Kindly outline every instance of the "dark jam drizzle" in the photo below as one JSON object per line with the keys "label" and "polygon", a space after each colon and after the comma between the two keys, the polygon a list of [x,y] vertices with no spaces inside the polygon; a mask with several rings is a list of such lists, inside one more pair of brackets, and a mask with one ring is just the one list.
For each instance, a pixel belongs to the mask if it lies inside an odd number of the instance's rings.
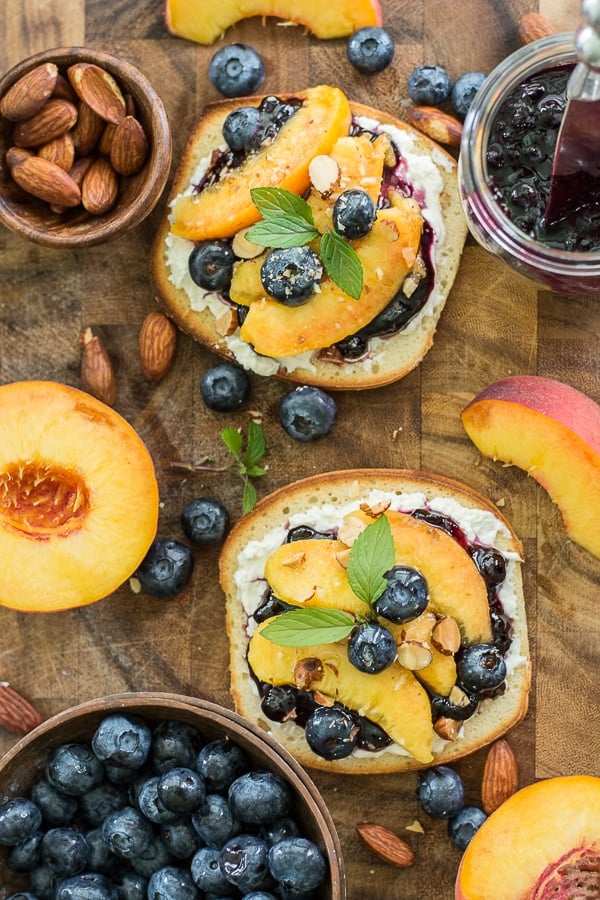
{"label": "dark jam drizzle", "polygon": [[492,123],[486,154],[488,184],[498,205],[519,230],[546,246],[574,251],[597,251],[600,247],[600,202],[592,196],[587,204],[550,227],[546,227],[543,217],[547,202],[556,141],[566,104],[566,87],[573,65],[552,67],[525,80],[508,96],[500,107]]}
{"label": "dark jam drizzle", "polygon": [[[444,531],[460,544],[472,558],[486,585],[494,643],[504,656],[511,646],[513,631],[511,621],[505,614],[498,593],[506,574],[506,560],[498,550],[470,542],[465,533],[451,517],[427,507],[420,507],[408,514]],[[308,716],[319,704],[312,692],[297,689],[292,685],[275,686],[257,679],[249,667],[259,691],[262,709],[267,718],[277,722],[290,721],[301,727],[305,727]],[[504,683],[496,690],[479,695],[466,695],[466,702],[456,706],[446,697],[429,692],[433,722],[441,716],[462,721],[475,714],[480,699],[494,697],[503,694],[506,687]],[[392,740],[379,725],[352,710],[346,708],[347,712],[357,720],[360,730],[357,748],[374,752],[392,744]],[[276,598],[268,588],[261,604],[252,617],[257,624],[292,607]],[[289,530],[286,542],[310,539],[335,539],[337,531],[319,531],[307,525],[301,525]]]}

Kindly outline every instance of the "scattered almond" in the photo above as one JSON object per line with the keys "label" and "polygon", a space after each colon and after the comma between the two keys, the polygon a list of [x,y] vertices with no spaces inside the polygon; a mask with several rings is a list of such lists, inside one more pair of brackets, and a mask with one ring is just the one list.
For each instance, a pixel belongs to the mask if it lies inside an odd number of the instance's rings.
{"label": "scattered almond", "polygon": [[413,671],[421,670],[431,664],[432,658],[432,651],[427,645],[419,641],[409,640],[401,643],[398,647],[397,651],[398,661],[403,667]]}
{"label": "scattered almond", "polygon": [[116,380],[113,365],[109,355],[100,337],[93,335],[91,328],[85,328],[82,337],[83,351],[81,363],[81,380],[83,389],[111,407],[114,403],[116,398]]}
{"label": "scattered almond", "polygon": [[515,793],[518,787],[518,766],[513,750],[505,739],[499,739],[489,749],[484,768],[481,793],[482,797],[482,807],[488,815],[496,809],[506,800]]}
{"label": "scattered almond", "polygon": [[86,210],[95,215],[100,215],[110,210],[116,201],[118,193],[118,177],[114,170],[106,159],[102,157],[93,161],[85,173],[81,187],[81,202]]}
{"label": "scattered almond", "polygon": [[42,720],[40,715],[29,702],[6,682],[0,682],[0,726],[13,734],[24,735],[39,725]]}
{"label": "scattered almond", "polygon": [[157,383],[164,378],[172,366],[175,356],[177,337],[177,330],[172,321],[160,311],[153,311],[147,315],[142,325],[139,338],[139,350],[143,377],[150,383]]}
{"label": "scattered almond", "polygon": [[126,115],[126,106],[124,97],[120,88],[113,76],[101,67],[91,63],[76,63],[67,69],[67,76],[73,88],[80,99],[86,103],[104,120],[116,124]]}
{"label": "scattered almond", "polygon": [[0,114],[10,121],[17,122],[27,120],[36,114],[53,93],[58,78],[58,68],[54,63],[48,62],[36,67],[21,77],[6,93],[0,102]]}
{"label": "scattered almond", "polygon": [[435,648],[445,655],[453,655],[460,649],[461,643],[461,636],[459,627],[455,619],[449,616],[444,616],[436,622],[432,630],[431,640]]}
{"label": "scattered almond", "polygon": [[534,41],[551,35],[557,33],[557,29],[546,17],[539,13],[535,12],[531,12],[522,16],[519,22],[518,31],[519,38],[522,44],[528,44]]}
{"label": "scattered almond", "polygon": [[124,176],[130,176],[138,173],[142,168],[148,156],[148,142],[142,126],[138,120],[131,116],[125,116],[115,127],[110,148],[110,162],[117,173]]}
{"label": "scattered almond", "polygon": [[435,141],[439,143],[454,147],[460,147],[463,125],[457,118],[434,107],[428,106],[416,106],[409,109],[408,118],[411,125]]}
{"label": "scattered almond", "polygon": [[364,823],[357,824],[356,830],[362,841],[380,858],[393,865],[401,867],[407,867],[412,865],[414,861],[414,853],[409,844],[392,831],[384,826],[374,823]]}

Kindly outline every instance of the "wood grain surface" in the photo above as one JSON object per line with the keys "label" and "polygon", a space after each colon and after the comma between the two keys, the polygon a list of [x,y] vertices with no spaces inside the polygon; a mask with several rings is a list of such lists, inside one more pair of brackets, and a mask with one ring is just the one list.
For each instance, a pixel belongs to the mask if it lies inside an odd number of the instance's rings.
{"label": "wood grain surface", "polygon": [[[337,395],[339,421],[330,437],[313,445],[294,444],[278,425],[277,406],[287,386],[253,377],[251,407],[262,414],[267,440],[268,473],[257,485],[261,495],[295,478],[330,469],[372,465],[424,469],[462,479],[498,503],[524,542],[526,594],[535,664],[530,713],[509,738],[519,761],[521,784],[556,774],[600,773],[598,762],[600,639],[598,608],[600,562],[567,539],[560,516],[545,492],[522,472],[481,459],[462,428],[458,414],[469,399],[486,384],[508,374],[533,373],[561,379],[600,401],[600,297],[552,296],[513,274],[469,240],[433,348],[417,370],[395,385],[367,393]],[[40,248],[0,228],[0,382],[42,378],[79,386],[80,334],[87,325],[100,332],[116,365],[118,384],[116,407],[144,437],[155,461],[162,496],[159,535],[184,540],[178,519],[185,502],[208,492],[221,498],[236,519],[241,513],[241,480],[231,473],[186,475],[170,467],[173,461],[193,462],[206,454],[227,462],[218,434],[224,425],[245,426],[248,414],[223,415],[207,411],[199,398],[199,379],[213,358],[181,334],[175,366],[164,381],[152,388],[141,377],[137,346],[140,324],[155,304],[148,279],[148,252],[164,207],[163,203],[131,234],[116,242],[76,252]],[[75,703],[105,694],[131,690],[167,690],[199,696],[230,706],[222,595],[217,584],[217,551],[195,551],[196,567],[190,587],[170,603],[134,594],[127,584],[109,598],[87,608],[48,615],[22,614],[0,609],[0,677],[22,692],[47,717]],[[581,4],[571,0],[382,0],[384,22],[397,42],[394,64],[375,77],[359,76],[347,62],[344,41],[319,42],[300,29],[254,18],[232,28],[218,45],[237,39],[253,44],[265,58],[267,92],[290,91],[321,82],[339,83],[351,97],[404,117],[406,109],[406,79],[413,67],[426,61],[443,64],[454,78],[467,70],[489,71],[518,45],[517,24],[522,14],[539,9],[562,31],[578,25]],[[83,43],[121,55],[144,71],[165,103],[172,125],[176,166],[189,132],[205,103],[218,97],[206,76],[213,50],[167,35],[161,0],[5,0],[0,6],[0,71],[44,48]],[[416,807],[414,775],[344,779],[314,774],[332,812],[344,847],[351,900],[451,900],[460,853],[448,843],[445,823],[429,819]],[[377,859],[360,842],[354,829],[359,821],[375,821],[395,829],[416,850],[414,867],[399,870]],[[484,751],[456,766],[465,778],[468,802],[478,804]],[[0,732],[0,751],[7,751],[16,737]],[[425,833],[405,830],[417,819]],[[130,509],[130,528],[135,528],[136,509]]]}

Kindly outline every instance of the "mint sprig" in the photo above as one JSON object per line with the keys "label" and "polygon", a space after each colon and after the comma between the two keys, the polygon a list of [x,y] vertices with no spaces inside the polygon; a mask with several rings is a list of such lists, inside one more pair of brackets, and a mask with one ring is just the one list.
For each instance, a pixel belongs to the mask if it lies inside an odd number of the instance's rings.
{"label": "mint sprig", "polygon": [[334,231],[328,231],[322,237],[315,226],[311,206],[302,198],[287,190],[275,187],[251,188],[252,199],[263,219],[250,227],[246,234],[247,239],[259,245],[279,249],[287,249],[319,240],[319,253],[324,267],[331,279],[346,293],[354,299],[359,299],[363,286],[363,271],[360,259],[350,244]]}
{"label": "mint sprig", "polygon": [[[383,514],[361,532],[352,545],[347,571],[349,583],[356,596],[371,608],[384,591],[387,583],[383,574],[393,568],[395,557],[394,542],[389,522]],[[261,631],[261,635],[277,645],[292,647],[311,646],[343,640],[350,634],[358,618],[342,610],[306,607],[292,610],[274,617]]]}

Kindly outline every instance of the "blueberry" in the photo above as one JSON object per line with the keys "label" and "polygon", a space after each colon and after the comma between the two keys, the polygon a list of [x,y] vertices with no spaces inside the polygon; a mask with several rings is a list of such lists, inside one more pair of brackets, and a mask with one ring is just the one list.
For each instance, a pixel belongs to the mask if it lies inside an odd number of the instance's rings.
{"label": "blueberry", "polygon": [[162,774],[158,780],[157,787],[158,796],[166,809],[178,814],[186,814],[198,810],[204,803],[206,799],[206,789],[204,779],[195,771],[190,768],[176,767]]}
{"label": "blueberry", "polygon": [[416,792],[418,801],[423,811],[434,818],[448,819],[457,814],[464,807],[464,787],[460,775],[454,770],[447,766],[436,766],[419,774]]}
{"label": "blueberry", "polygon": [[229,362],[221,362],[207,369],[201,379],[200,386],[201,397],[208,408],[214,411],[223,412],[230,412],[238,410],[248,398],[250,391],[250,383],[247,373],[239,366]]}
{"label": "blueberry", "polygon": [[228,792],[228,802],[233,815],[242,822],[254,824],[264,825],[288,814],[292,806],[292,795],[288,784],[282,777],[273,772],[260,770],[253,770],[238,777],[230,786]]}
{"label": "blueberry", "polygon": [[21,842],[11,847],[6,858],[6,863],[9,868],[14,871],[24,872],[29,871],[41,863],[41,844],[44,834],[42,831],[37,831]]}
{"label": "blueberry", "polygon": [[334,205],[332,215],[332,221],[335,231],[348,240],[358,239],[366,236],[371,229],[376,217],[376,207],[369,194],[359,189],[350,189],[342,192],[338,197]]}
{"label": "blueberry", "polygon": [[49,830],[44,835],[41,845],[42,863],[50,867],[58,876],[69,876],[78,874],[87,868],[90,850],[84,835],[70,828],[58,827]]}
{"label": "blueberry", "polygon": [[271,250],[267,253],[260,269],[260,280],[265,291],[273,298],[284,305],[293,307],[304,303],[311,298],[320,284],[323,274],[323,267],[318,255],[308,245],[288,248]]}
{"label": "blueberry", "polygon": [[359,716],[360,732],[357,743],[357,747],[361,749],[373,752],[390,745],[392,741],[388,734],[378,724],[367,718]]}
{"label": "blueberry", "polygon": [[271,847],[268,858],[269,868],[272,875],[278,883],[294,890],[314,890],[324,881],[327,870],[325,858],[317,845],[305,837],[288,837]]}
{"label": "blueberry", "polygon": [[28,798],[14,797],[0,804],[0,846],[14,846],[26,840],[39,830],[42,822],[42,815],[38,806]]}
{"label": "blueberry", "polygon": [[46,776],[48,780],[56,789],[72,796],[82,796],[90,790],[102,783],[104,779],[104,771],[102,763],[88,745],[73,743],[59,746],[51,751],[46,764]]}
{"label": "blueberry", "polygon": [[465,690],[476,694],[497,688],[504,680],[506,676],[506,665],[501,652],[495,645],[482,643],[472,645],[464,648],[457,661],[457,681]]}
{"label": "blueberry", "polygon": [[160,836],[162,841],[169,852],[177,859],[189,859],[194,854],[201,844],[201,840],[188,818],[173,823],[163,825],[160,830]]}
{"label": "blueberry", "polygon": [[97,872],[111,877],[115,871],[119,860],[117,856],[110,850],[103,837],[102,832],[102,828],[98,827],[85,832],[85,838],[89,848],[88,865],[89,871]]}
{"label": "blueberry", "polygon": [[73,820],[78,807],[78,802],[76,798],[56,789],[47,779],[41,778],[33,785],[30,794],[30,798],[41,810],[44,824],[52,826],[63,825],[69,825]]}
{"label": "blueberry", "polygon": [[494,548],[488,548],[478,547],[472,551],[471,555],[479,571],[482,575],[486,583],[488,589],[496,587],[502,583],[506,575],[506,561],[503,555],[499,551]]}
{"label": "blueberry", "polygon": [[207,846],[219,848],[231,837],[239,833],[241,825],[234,815],[228,804],[227,799],[220,794],[208,794],[205,806],[197,812],[192,814],[191,818],[193,826],[200,837]]}
{"label": "blueberry", "polygon": [[150,879],[146,895],[153,900],[198,900],[198,891],[193,883],[191,875],[187,869],[174,866],[167,866],[153,873]]}
{"label": "blueberry", "polygon": [[226,97],[238,97],[250,94],[256,91],[262,82],[265,74],[264,67],[261,57],[253,47],[242,43],[233,43],[223,47],[214,54],[210,61],[208,73],[210,81],[217,90]]}
{"label": "blueberry", "polygon": [[452,106],[457,114],[462,117],[466,116],[475,95],[481,86],[486,77],[485,73],[479,72],[469,72],[459,77],[452,88],[451,95]]}
{"label": "blueberry", "polygon": [[233,741],[225,739],[216,739],[209,742],[199,751],[195,764],[195,769],[204,780],[207,788],[210,792],[224,792],[228,790],[232,782],[250,769],[249,759],[243,749]]}
{"label": "blueberry", "polygon": [[115,713],[104,718],[98,726],[92,738],[92,747],[95,754],[100,760],[116,765],[132,769],[140,769],[146,762],[150,753],[151,741],[151,732],[147,724],[139,717],[120,713]]}
{"label": "blueberry", "polygon": [[87,872],[73,876],[61,881],[56,891],[55,900],[119,900],[118,889],[103,874]]}
{"label": "blueberry", "polygon": [[47,866],[41,864],[30,871],[29,878],[29,886],[37,899],[42,900],[56,900],[56,893],[59,882],[59,877]]}
{"label": "blueberry", "polygon": [[171,865],[174,861],[172,856],[163,842],[158,835],[153,834],[147,846],[138,854],[129,860],[130,865],[135,872],[143,877],[150,878],[154,872],[161,868]]}
{"label": "blueberry", "polygon": [[477,807],[471,806],[466,806],[455,815],[448,822],[448,835],[453,845],[459,850],[464,851],[467,847],[475,833],[487,818],[487,816],[483,810]]}
{"label": "blueberry", "polygon": [[359,737],[360,727],[354,716],[348,711],[336,706],[330,707],[318,706],[308,718],[305,727],[305,736],[310,748],[318,755],[325,759],[339,759],[347,757],[353,752]]}
{"label": "blueberry", "polygon": [[28,891],[20,891],[10,894],[7,898],[7,900],[40,900],[35,895]]}
{"label": "blueberry", "polygon": [[378,26],[366,26],[355,31],[347,41],[347,56],[350,63],[362,74],[375,74],[386,68],[392,61],[395,49],[393,40],[389,32]]}
{"label": "blueberry", "polygon": [[164,720],[155,727],[152,733],[151,762],[158,773],[162,773],[175,766],[193,767],[201,742],[201,737],[193,726],[174,720]]}
{"label": "blueberry", "polygon": [[194,283],[207,291],[222,292],[228,291],[231,281],[235,257],[229,244],[222,241],[206,241],[195,245],[188,259],[188,267],[189,273]]}
{"label": "blueberry", "polygon": [[291,816],[284,816],[260,828],[260,836],[271,846],[286,838],[300,836],[300,831],[297,822]]}
{"label": "blueberry", "polygon": [[375,674],[384,670],[394,661],[397,651],[395,639],[389,630],[383,626],[376,623],[369,622],[356,625],[351,632],[348,643],[348,657],[351,663],[359,670],[370,674]]}
{"label": "blueberry", "polygon": [[474,714],[478,705],[478,696],[460,689],[448,696],[434,694],[430,696],[430,701],[434,720],[439,717],[444,717],[462,721],[467,719]]}
{"label": "blueberry", "polygon": [[420,65],[412,71],[408,79],[408,94],[415,104],[434,106],[441,104],[450,96],[452,85],[448,72],[442,67],[438,65]]}
{"label": "blueberry", "polygon": [[202,545],[216,545],[222,542],[229,528],[230,519],[228,511],[219,500],[209,497],[202,497],[191,500],[187,503],[182,511],[181,520],[182,529],[189,540]]}
{"label": "blueberry", "polygon": [[104,821],[102,828],[103,837],[109,847],[116,855],[125,859],[136,857],[148,846],[152,837],[152,829],[150,823],[142,814],[132,807],[124,807],[121,809],[110,813]]}
{"label": "blueberry", "polygon": [[269,892],[263,891],[252,891],[244,895],[245,900],[277,900],[276,895]]}
{"label": "blueberry", "polygon": [[260,110],[256,107],[250,106],[243,106],[234,110],[228,115],[223,124],[222,130],[223,136],[230,148],[234,151],[240,151],[246,148],[258,134],[261,118]]}
{"label": "blueberry", "polygon": [[126,871],[115,877],[115,883],[119,890],[119,900],[147,900],[148,894],[147,895],[148,880],[144,877],[134,872]]}
{"label": "blueberry", "polygon": [[219,859],[220,868],[227,881],[245,893],[251,890],[266,888],[270,886],[270,879],[268,865],[268,859],[269,849],[266,843],[256,835],[246,834],[240,834],[227,841],[221,849]]}
{"label": "blueberry", "polygon": [[127,793],[125,788],[107,781],[80,797],[80,810],[83,820],[90,826],[100,826],[108,813],[114,810],[126,805]]}
{"label": "blueberry", "polygon": [[426,580],[420,571],[411,567],[397,566],[385,574],[387,585],[384,591],[374,603],[374,609],[378,616],[382,616],[392,622],[400,624],[416,618],[423,613],[427,606],[429,597],[428,586]]}
{"label": "blueberry", "polygon": [[202,891],[218,897],[238,896],[237,891],[224,875],[219,864],[220,856],[220,848],[201,847],[194,855],[190,864],[190,870],[193,882]]}
{"label": "blueberry", "polygon": [[145,781],[139,792],[138,799],[138,803],[139,809],[143,816],[151,822],[162,825],[173,823],[179,819],[179,815],[166,808],[163,803],[158,793],[158,788],[159,776],[154,776]]}
{"label": "blueberry", "polygon": [[337,407],[333,397],[318,387],[308,386],[299,386],[288,393],[281,399],[279,410],[280,423],[289,436],[301,442],[308,442],[329,434],[334,426],[337,415]]}
{"label": "blueberry", "polygon": [[151,545],[135,574],[139,580],[144,591],[151,596],[161,599],[171,599],[181,592],[190,579],[194,565],[194,558],[189,548],[175,539],[155,539]]}

